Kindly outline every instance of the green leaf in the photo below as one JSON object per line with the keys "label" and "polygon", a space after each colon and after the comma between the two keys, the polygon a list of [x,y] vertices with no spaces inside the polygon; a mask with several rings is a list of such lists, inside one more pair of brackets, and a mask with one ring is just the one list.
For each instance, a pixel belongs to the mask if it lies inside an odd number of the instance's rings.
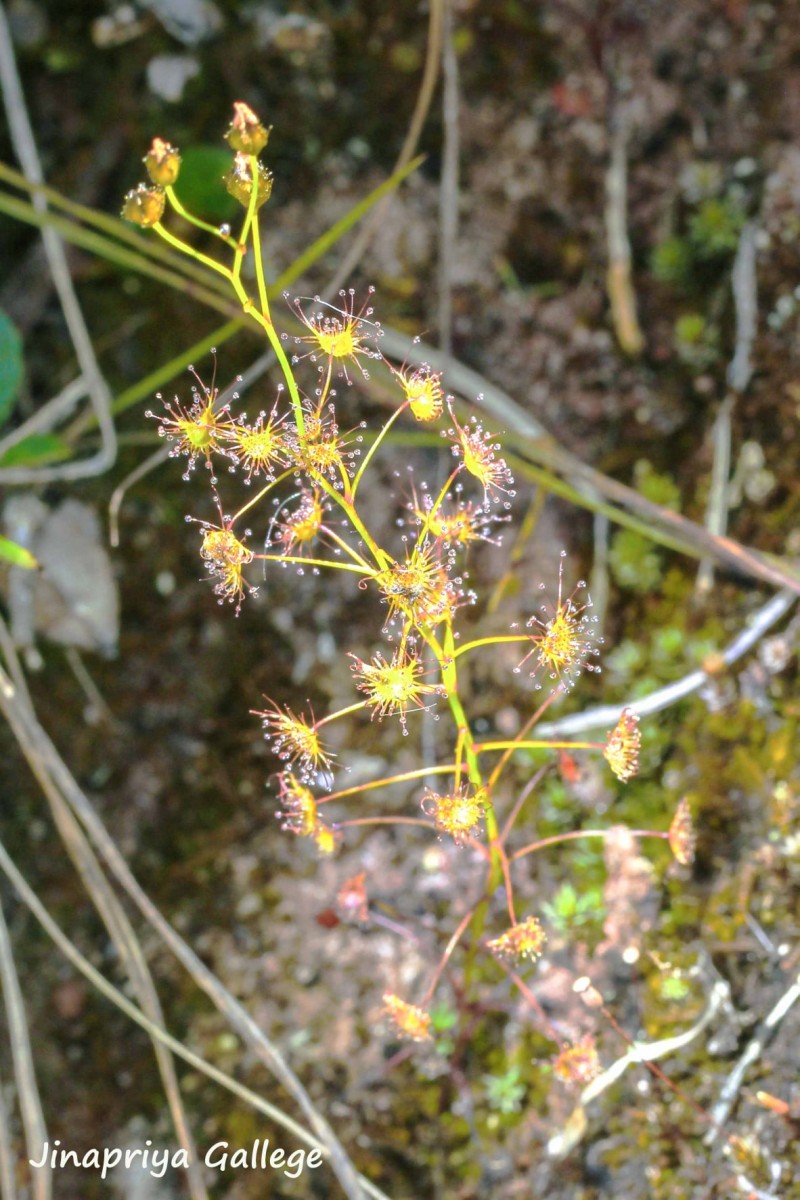
{"label": "green leaf", "polygon": [[0,427],[4,424],[11,412],[23,378],[23,366],[22,339],[15,325],[5,313],[0,310]]}
{"label": "green leaf", "polygon": [[233,167],[233,158],[231,150],[209,145],[196,145],[182,150],[180,172],[173,188],[180,201],[189,212],[208,221],[229,221],[241,211],[241,205],[226,192],[222,177]]}
{"label": "green leaf", "polygon": [[41,565],[32,553],[24,547],[0,535],[0,558],[4,559],[14,566],[26,569],[36,569]]}
{"label": "green leaf", "polygon": [[71,457],[72,449],[65,441],[53,434],[33,434],[11,447],[0,460],[0,468],[38,466],[65,460]]}

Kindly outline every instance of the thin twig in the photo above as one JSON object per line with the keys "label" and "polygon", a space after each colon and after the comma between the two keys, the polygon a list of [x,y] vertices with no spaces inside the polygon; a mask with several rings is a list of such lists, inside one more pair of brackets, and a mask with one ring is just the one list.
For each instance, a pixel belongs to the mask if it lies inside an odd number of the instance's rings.
{"label": "thin twig", "polygon": [[426,362],[436,371],[444,374],[449,388],[470,399],[473,404],[497,420],[508,437],[508,444],[518,458],[562,475],[592,509],[601,497],[636,513],[684,544],[684,553],[709,554],[720,564],[740,573],[761,579],[775,587],[787,587],[800,595],[800,573],[787,563],[744,546],[730,538],[716,537],[692,521],[647,499],[631,488],[599,472],[559,445],[530,413],[499,388],[471,369],[427,344],[416,342],[409,353],[408,338],[384,326],[381,348],[396,361]]}
{"label": "thin twig", "polygon": [[714,1124],[705,1137],[705,1144],[712,1146],[728,1117],[748,1069],[759,1057],[780,1023],[800,997],[800,974],[781,997],[760,1025],[722,1087],[719,1098],[711,1111]]}
{"label": "thin twig", "polygon": [[74,646],[66,646],[65,651],[65,657],[88,703],[86,714],[86,722],[95,724],[101,722],[105,723],[110,729],[121,730],[122,725],[115,716],[88,670],[78,649]]}
{"label": "thin twig", "polygon": [[119,519],[121,506],[127,493],[135,484],[148,476],[169,458],[170,449],[167,444],[155,451],[129,472],[114,490],[110,498],[108,507],[109,521],[109,542],[112,548],[118,548],[120,544]]}
{"label": "thin twig", "polygon": [[736,319],[736,330],[734,354],[729,366],[727,376],[728,387],[740,396],[746,391],[753,373],[752,352],[757,332],[757,316],[758,312],[756,262],[757,238],[757,226],[749,221],[742,229],[732,270],[732,287]]}
{"label": "thin twig", "polygon": [[[631,1065],[652,1062],[674,1053],[696,1039],[721,1009],[730,1008],[730,989],[727,981],[718,978],[711,990],[706,1008],[696,1023],[680,1034],[651,1043],[634,1042],[625,1053],[585,1087],[580,1094],[576,1112],[582,1114],[587,1105],[594,1100],[621,1077]],[[585,1128],[585,1119],[576,1119],[574,1112],[560,1132],[551,1138],[547,1146],[547,1153],[551,1158],[560,1159],[566,1156],[580,1138]]]}
{"label": "thin twig", "polygon": [[[732,432],[732,416],[735,397],[730,393],[721,404],[714,423],[712,432],[713,458],[709,494],[705,518],[705,528],[714,535],[723,537],[726,532],[728,515]],[[696,582],[696,591],[702,595],[710,592],[714,582],[714,564],[710,558],[704,556],[699,565]]]}
{"label": "thin twig", "polygon": [[[730,391],[722,403],[713,428],[713,460],[711,482],[705,522],[707,528],[713,535],[722,536],[726,533],[728,518],[733,408],[736,396],[744,393],[752,376],[753,368],[751,354],[757,330],[756,230],[754,223],[747,223],[742,230],[732,271],[732,288],[736,319],[736,329],[734,355],[728,367],[727,378]],[[697,578],[697,591],[707,593],[713,585],[714,565],[708,557],[701,561]]]}
{"label": "thin twig", "polygon": [[[108,470],[116,458],[116,434],[111,410],[109,390],[100,370],[72,281],[63,244],[55,230],[43,227],[42,236],[49,267],[82,375],[97,419],[101,437],[100,450],[89,458],[56,466],[37,468],[9,468],[1,473],[4,483],[24,483],[71,480],[97,475]],[[11,35],[4,7],[0,0],[0,82],[13,147],[26,176],[34,183],[44,183],[44,177],[16,66]],[[43,213],[47,207],[44,197],[36,192],[32,199],[33,207]]]}
{"label": "thin twig", "polygon": [[593,522],[593,547],[592,568],[588,591],[591,595],[593,615],[596,619],[596,628],[600,635],[604,630],[608,606],[609,592],[609,544],[610,522],[606,513],[595,512]]}
{"label": "thin twig", "polygon": [[[723,652],[722,657],[726,666],[731,666],[753,648],[764,636],[796,603],[797,597],[792,592],[782,591],[773,597],[751,617],[747,628],[737,635]],[[615,724],[624,705],[604,705],[537,726],[537,734],[545,739],[561,736],[570,736],[592,730],[609,728]],[[638,698],[627,706],[640,716],[663,710],[708,684],[709,676],[702,670],[697,670],[645,697]]]}
{"label": "thin twig", "polygon": [[332,1168],[349,1200],[361,1200],[362,1189],[352,1163],[327,1122],[315,1107],[302,1083],[288,1065],[277,1045],[268,1038],[245,1009],[206,966],[160,912],[141,888],[90,802],[78,785],[44,729],[16,692],[9,679],[2,673],[0,679],[0,705],[31,765],[46,769],[86,831],[101,857],[148,922],[166,943],[191,976],[261,1063],[265,1065],[293,1097],[317,1136],[329,1149]]}
{"label": "thin twig", "polygon": [[87,394],[84,379],[80,376],[73,380],[59,393],[34,413],[25,421],[0,440],[0,459],[13,447],[31,435],[43,431],[49,431],[61,420],[70,415],[80,399]]}
{"label": "thin twig", "polygon": [[[14,962],[13,953],[3,910],[0,905],[0,977],[7,1018],[10,1042],[28,1157],[37,1162],[41,1157],[48,1138],[35,1072],[24,1002]],[[52,1179],[50,1167],[46,1164],[33,1175],[32,1189],[35,1200],[50,1200],[52,1193]]]}
{"label": "thin twig", "polygon": [[[29,761],[50,807],[54,821],[69,855],[78,872],[91,899],[106,928],[143,1011],[154,1023],[163,1025],[164,1019],[157,992],[140,945],[124,910],[105,877],[80,825],[48,773],[33,756]],[[207,1194],[197,1160],[194,1144],[181,1098],[176,1074],[170,1055],[159,1042],[154,1047],[159,1071],[178,1140],[187,1155],[189,1187],[193,1200],[207,1200]],[[12,642],[4,623],[0,619],[0,640],[6,659],[12,661],[17,657]],[[33,713],[29,695],[25,689],[19,700]]]}
{"label": "thin twig", "polygon": [[[69,962],[102,994],[152,1037],[193,1068],[243,1100],[301,1141],[328,1156],[328,1147],[278,1108],[189,1050],[162,1027],[150,1020],[86,959],[54,921],[25,880],[0,841],[0,869],[4,872],[20,898]],[[364,1190],[376,1200],[389,1200],[382,1191],[365,1179],[360,1177]]]}
{"label": "thin twig", "polygon": [[442,163],[439,197],[438,300],[438,321],[439,343],[443,352],[449,355],[452,351],[452,282],[458,223],[459,179],[459,86],[458,62],[454,42],[454,29],[452,0],[443,0],[444,25],[442,43],[443,94],[442,103],[443,130]]}
{"label": "thin twig", "polygon": [[735,1177],[737,1186],[742,1193],[744,1193],[746,1200],[776,1200],[778,1194],[773,1190],[767,1191],[758,1187],[743,1173],[739,1172]]}
{"label": "thin twig", "polygon": [[616,336],[622,350],[628,355],[638,356],[644,348],[645,342],[638,320],[631,271],[631,250],[627,227],[627,147],[628,129],[626,117],[620,109],[612,117],[610,160],[605,179],[606,193],[605,220],[608,261],[607,285]]}
{"label": "thin twig", "polygon": [[[429,7],[429,20],[423,76],[409,127],[401,150],[390,174],[394,174],[411,161],[416,152],[420,136],[432,102],[438,76],[441,51],[443,12],[444,0],[431,0]],[[387,210],[393,199],[391,195],[381,201],[367,217],[359,234],[337,270],[326,290],[326,294],[334,293],[349,280],[362,258],[370,242],[385,221]]]}
{"label": "thin twig", "polygon": [[12,1151],[12,1146],[4,1095],[2,1077],[0,1078],[0,1200],[17,1200],[17,1196],[15,1176],[15,1162]]}

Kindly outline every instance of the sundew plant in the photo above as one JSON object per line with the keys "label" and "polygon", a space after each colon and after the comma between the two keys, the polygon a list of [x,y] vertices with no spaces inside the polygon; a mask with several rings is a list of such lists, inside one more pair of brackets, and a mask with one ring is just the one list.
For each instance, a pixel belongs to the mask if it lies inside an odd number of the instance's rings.
{"label": "sundew plant", "polygon": [[[217,391],[197,381],[188,401],[164,402],[154,417],[189,479],[198,462],[204,466],[219,520],[199,524],[199,552],[219,600],[237,614],[255,589],[250,573],[284,567],[305,572],[350,572],[375,600],[375,649],[367,661],[350,654],[353,702],[324,716],[293,710],[272,696],[256,714],[280,765],[275,789],[278,817],[285,831],[312,841],[321,854],[333,854],[347,836],[361,836],[363,827],[396,819],[367,807],[390,787],[405,784],[411,809],[400,818],[478,852],[485,865],[479,902],[459,921],[423,997],[384,996],[385,1012],[397,1033],[417,1042],[431,1038],[430,1006],[441,971],[463,940],[469,966],[482,948],[507,965],[538,958],[547,936],[538,914],[517,912],[514,894],[515,865],[546,842],[519,844],[518,817],[542,772],[521,789],[510,767],[519,752],[547,749],[600,751],[617,778],[627,780],[638,770],[639,734],[637,715],[626,708],[605,743],[554,743],[531,736],[543,712],[587,670],[597,670],[599,642],[585,584],[565,595],[561,562],[557,595],[544,601],[526,623],[501,634],[469,640],[458,631],[462,610],[477,599],[465,584],[464,557],[472,544],[490,537],[512,508],[515,488],[499,442],[475,416],[459,420],[442,377],[427,364],[396,366],[384,359],[371,297],[344,290],[333,300],[287,296],[294,332],[279,333],[269,305],[258,214],[272,192],[272,174],[261,160],[270,132],[246,104],[236,103],[227,139],[234,156],[224,184],[245,210],[238,236],[188,214],[172,189],[180,168],[180,152],[157,137],[144,160],[150,179],[126,195],[123,214],[228,281],[243,310],[264,331],[282,376],[272,403],[253,418],[219,402]],[[447,476],[440,488],[419,485],[405,503],[391,544],[383,544],[372,527],[362,483],[395,427],[403,422],[429,427],[441,435]],[[438,721],[436,744],[448,752],[414,770],[346,786],[346,764],[329,749],[328,731],[333,722],[359,713],[372,720],[377,739],[383,722],[397,720],[406,733],[409,714]],[[518,670],[534,676],[533,709],[515,738],[475,739],[463,701],[471,661],[505,642],[519,647]],[[380,429],[348,428],[347,392],[381,362],[388,367],[398,400]],[[198,250],[162,222],[168,210],[223,246],[228,263]],[[678,860],[689,861],[692,837],[688,811],[680,810],[668,831],[648,833],[668,839]],[[245,502],[231,512],[218,484],[220,469],[239,476],[247,489]],[[507,916],[498,929],[490,898],[504,891]],[[247,289],[245,261],[254,277],[255,296]],[[258,523],[263,535],[259,543],[251,532]],[[545,839],[548,845],[574,834]]]}

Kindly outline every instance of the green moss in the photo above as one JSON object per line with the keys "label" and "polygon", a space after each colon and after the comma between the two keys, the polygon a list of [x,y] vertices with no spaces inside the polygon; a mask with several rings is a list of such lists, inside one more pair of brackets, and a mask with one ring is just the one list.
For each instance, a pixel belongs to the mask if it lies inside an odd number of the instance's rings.
{"label": "green moss", "polygon": [[680,315],[676,321],[674,331],[674,342],[677,355],[682,362],[696,371],[706,370],[718,360],[720,355],[719,336],[718,328],[697,312],[690,312]]}
{"label": "green moss", "polygon": [[526,1086],[521,1082],[522,1071],[518,1065],[512,1065],[502,1075],[483,1075],[483,1081],[486,1091],[486,1101],[490,1111],[503,1115],[507,1115],[519,1112],[526,1092]]}
{"label": "green moss", "polygon": [[636,462],[634,470],[636,488],[645,498],[652,502],[677,512],[681,511],[681,498],[680,489],[670,475],[656,471],[647,459],[641,459]]}
{"label": "green moss", "polygon": [[662,560],[652,541],[632,530],[622,529],[613,536],[609,553],[609,561],[613,577],[618,586],[626,590],[642,593],[650,592],[657,588],[661,578]]}
{"label": "green moss", "polygon": [[712,198],[704,200],[689,221],[688,230],[694,252],[700,259],[706,259],[735,254],[741,232],[746,219],[746,214],[735,198],[734,197]]}
{"label": "green moss", "polygon": [[702,315],[693,312],[680,315],[675,324],[675,335],[678,342],[683,342],[689,345],[696,345],[700,343],[706,330],[706,321]]}
{"label": "green moss", "polygon": [[671,236],[656,246],[651,254],[651,269],[656,278],[660,281],[683,289],[688,285],[691,279],[693,254],[690,242],[686,238]]}

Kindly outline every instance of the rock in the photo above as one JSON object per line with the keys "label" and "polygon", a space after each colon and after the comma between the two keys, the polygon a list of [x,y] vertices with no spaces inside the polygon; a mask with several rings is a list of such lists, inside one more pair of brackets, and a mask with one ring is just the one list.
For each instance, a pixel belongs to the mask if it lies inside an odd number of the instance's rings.
{"label": "rock", "polygon": [[86,504],[69,498],[52,509],[31,493],[17,493],[8,500],[3,509],[3,522],[7,536],[29,549],[39,561],[42,570],[32,571],[10,567],[6,584],[12,635],[18,647],[33,647],[36,634],[66,646],[96,651],[110,656],[116,654],[119,630],[119,608],[118,591],[110,557],[102,542],[100,524],[95,512]]}

